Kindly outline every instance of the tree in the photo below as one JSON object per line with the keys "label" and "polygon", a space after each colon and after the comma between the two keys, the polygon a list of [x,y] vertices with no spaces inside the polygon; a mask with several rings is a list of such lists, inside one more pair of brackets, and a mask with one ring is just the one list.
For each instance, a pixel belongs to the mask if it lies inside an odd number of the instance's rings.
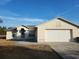
{"label": "tree", "polygon": [[[0,35],[6,35],[6,27],[3,26],[2,28],[0,25]],[[0,19],[0,23],[3,23],[3,21],[1,17]]]}
{"label": "tree", "polygon": [[6,35],[6,27],[3,26],[2,28],[0,25],[0,35]]}
{"label": "tree", "polygon": [[21,32],[21,37],[24,38],[25,36],[25,30],[22,28],[21,27],[20,34]]}

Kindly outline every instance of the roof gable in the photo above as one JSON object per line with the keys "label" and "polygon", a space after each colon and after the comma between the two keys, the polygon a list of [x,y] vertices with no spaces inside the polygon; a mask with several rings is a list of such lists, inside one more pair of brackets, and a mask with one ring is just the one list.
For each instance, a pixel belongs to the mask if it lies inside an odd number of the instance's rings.
{"label": "roof gable", "polygon": [[78,25],[71,22],[61,17],[57,17],[57,18],[52,19],[54,20],[50,20],[39,25],[36,26],[38,27],[39,26],[47,23],[55,20],[59,20],[69,24],[78,28],[79,28],[79,26]]}
{"label": "roof gable", "polygon": [[79,26],[78,25],[71,22],[62,18],[57,18],[57,19],[67,23],[78,28],[79,28]]}

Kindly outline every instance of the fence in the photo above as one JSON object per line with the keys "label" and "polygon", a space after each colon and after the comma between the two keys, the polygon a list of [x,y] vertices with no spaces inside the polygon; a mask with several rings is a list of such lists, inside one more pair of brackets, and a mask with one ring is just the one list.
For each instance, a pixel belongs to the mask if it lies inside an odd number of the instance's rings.
{"label": "fence", "polygon": [[6,39],[6,35],[0,35],[0,39]]}

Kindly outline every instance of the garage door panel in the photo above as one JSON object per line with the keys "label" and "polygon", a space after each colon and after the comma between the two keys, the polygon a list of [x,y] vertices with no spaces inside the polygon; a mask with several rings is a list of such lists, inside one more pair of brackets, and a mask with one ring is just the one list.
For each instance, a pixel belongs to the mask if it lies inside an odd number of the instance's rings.
{"label": "garage door panel", "polygon": [[45,41],[48,42],[68,42],[71,37],[70,34],[70,30],[46,30],[45,33]]}

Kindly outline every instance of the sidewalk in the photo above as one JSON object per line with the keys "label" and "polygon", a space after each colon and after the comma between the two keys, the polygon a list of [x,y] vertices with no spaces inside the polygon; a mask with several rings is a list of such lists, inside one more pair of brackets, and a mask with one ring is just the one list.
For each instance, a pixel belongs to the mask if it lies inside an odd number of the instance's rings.
{"label": "sidewalk", "polygon": [[56,43],[48,43],[52,48],[53,49],[58,53],[61,55],[59,56],[61,56],[65,59],[79,59],[79,44],[78,43],[70,42],[62,42],[64,43],[60,42],[61,43],[54,42]]}

